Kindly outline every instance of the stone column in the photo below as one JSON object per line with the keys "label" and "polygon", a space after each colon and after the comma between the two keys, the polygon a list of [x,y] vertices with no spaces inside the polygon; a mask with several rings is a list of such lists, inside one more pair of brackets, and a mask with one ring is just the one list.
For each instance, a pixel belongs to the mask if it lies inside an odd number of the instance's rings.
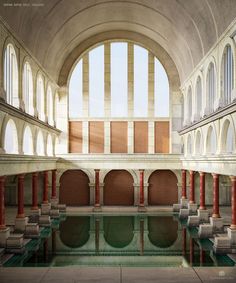
{"label": "stone column", "polygon": [[48,171],[44,171],[44,181],[43,196],[43,204],[48,204]]}
{"label": "stone column", "polygon": [[200,208],[198,209],[203,210],[205,210],[206,209],[205,204],[205,172],[200,172]]}
{"label": "stone column", "polygon": [[5,196],[4,198],[5,192],[5,176],[0,176],[0,230],[2,230],[6,228],[5,221]]}
{"label": "stone column", "polygon": [[154,154],[155,152],[155,122],[153,121],[149,121],[148,124],[148,153],[150,154]]}
{"label": "stone column", "polygon": [[83,57],[83,117],[88,117],[89,115],[89,55],[87,54],[86,53]]}
{"label": "stone column", "polygon": [[213,178],[213,212],[212,217],[215,218],[220,218],[219,207],[219,174],[212,174]]}
{"label": "stone column", "polygon": [[134,123],[133,121],[129,121],[128,124],[128,153],[130,154],[134,153]]}
{"label": "stone column", "polygon": [[133,110],[134,86],[134,75],[133,68],[134,64],[133,53],[134,55],[133,47],[133,43],[128,43],[128,115],[129,117],[133,117]]}
{"label": "stone column", "polygon": [[28,222],[28,217],[25,217],[24,210],[24,174],[19,174],[18,177],[18,208],[17,215],[15,221],[15,231],[22,232],[24,232],[27,224]]}
{"label": "stone column", "polygon": [[0,176],[0,247],[5,247],[6,245],[6,241],[7,239],[10,235],[10,228],[6,227],[5,222],[5,197],[4,199],[5,191],[5,176]]}
{"label": "stone column", "polygon": [[111,111],[111,87],[110,74],[111,76],[110,67],[110,43],[105,43],[104,46],[104,85],[104,107],[105,117],[110,117]]}
{"label": "stone column", "polygon": [[32,205],[31,210],[38,210],[38,174],[39,173],[35,172],[33,173],[32,174]]}
{"label": "stone column", "polygon": [[154,90],[155,80],[154,63],[154,56],[153,54],[149,52],[148,59],[148,117],[154,117]]}
{"label": "stone column", "polygon": [[191,205],[191,203],[195,203],[195,191],[194,176],[195,171],[194,173],[194,171],[190,171],[190,201],[189,201]]}
{"label": "stone column", "polygon": [[140,187],[139,202],[139,211],[145,211],[144,204],[144,170],[142,169],[139,170],[140,174]]}
{"label": "stone column", "polygon": [[232,184],[231,193],[231,201],[232,215],[232,219],[230,229],[232,230],[236,230],[236,176],[232,176],[231,179]]}
{"label": "stone column", "polygon": [[56,199],[57,198],[56,185],[56,170],[52,170],[52,186],[51,197],[52,199]]}
{"label": "stone column", "polygon": [[182,199],[186,199],[187,198],[186,189],[186,170],[183,169],[182,172]]}
{"label": "stone column", "polygon": [[95,204],[94,211],[98,211],[98,210],[100,211],[101,210],[100,201],[100,187],[99,180],[100,182],[99,174],[100,170],[99,169],[95,169]]}
{"label": "stone column", "polygon": [[23,218],[25,217],[24,212],[24,174],[20,174],[19,176],[18,174],[18,205],[17,218]]}

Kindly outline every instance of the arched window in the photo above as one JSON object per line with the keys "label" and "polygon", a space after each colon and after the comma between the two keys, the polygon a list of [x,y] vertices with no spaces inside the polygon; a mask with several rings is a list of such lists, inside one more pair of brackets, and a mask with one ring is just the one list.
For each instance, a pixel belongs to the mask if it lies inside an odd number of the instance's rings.
{"label": "arched window", "polygon": [[23,142],[23,153],[27,155],[33,155],[33,142],[31,129],[27,126],[24,131]]}
{"label": "arched window", "polygon": [[47,141],[47,155],[49,156],[53,156],[53,147],[52,138],[50,134],[48,134]]}
{"label": "arched window", "polygon": [[202,155],[202,141],[201,134],[198,130],[195,143],[195,155]]}
{"label": "arched window", "polygon": [[191,136],[189,133],[187,140],[187,155],[190,156],[192,155],[192,141]]}
{"label": "arched window", "polygon": [[206,142],[207,149],[206,147],[207,154],[213,155],[216,154],[217,146],[216,136],[214,131],[212,127],[212,125],[208,130],[207,139],[207,144]]}
{"label": "arched window", "polygon": [[234,66],[232,50],[230,45],[227,45],[224,50],[222,64],[221,68],[222,76],[222,82],[223,102],[225,106],[231,102],[231,93],[234,86]]}
{"label": "arched window", "polygon": [[25,108],[25,112],[29,114],[34,115],[33,100],[33,86],[32,71],[29,63],[27,61],[24,65],[23,70],[23,99]]}
{"label": "arched window", "polygon": [[53,96],[51,86],[49,86],[47,90],[47,108],[48,120],[48,124],[49,124],[53,126],[54,121],[53,116]]}
{"label": "arched window", "polygon": [[106,116],[117,117],[145,117],[149,115],[156,117],[169,117],[169,82],[165,70],[157,58],[148,50],[134,43],[122,41],[110,41],[95,47],[84,54],[75,66],[71,74],[69,84],[69,118],[74,119],[88,115],[92,117],[102,117]]}
{"label": "arched window", "polygon": [[202,84],[201,79],[199,76],[197,79],[195,95],[196,95],[196,112],[197,110],[196,115],[196,116],[198,119],[202,117]]}
{"label": "arched window", "polygon": [[187,101],[187,110],[188,108],[187,115],[187,120],[190,124],[192,120],[192,90],[190,86],[188,90]]}
{"label": "arched window", "polygon": [[4,140],[4,148],[5,152],[10,154],[14,154],[18,153],[18,139],[16,126],[13,120],[9,120],[6,126]]}
{"label": "arched window", "polygon": [[216,88],[215,71],[214,64],[211,62],[208,69],[207,76],[207,82],[206,86],[207,96],[207,102],[208,110],[209,114],[213,112],[214,110],[214,104],[216,96]]}
{"label": "arched window", "polygon": [[44,147],[44,139],[41,131],[39,131],[37,137],[37,144],[36,149],[37,155],[42,156],[46,155],[45,154]]}
{"label": "arched window", "polygon": [[18,86],[18,68],[16,54],[14,48],[12,44],[8,44],[4,52],[4,89],[6,93],[6,102],[16,107],[19,107]]}
{"label": "arched window", "polygon": [[44,88],[44,83],[43,79],[41,75],[38,75],[37,80],[37,105],[38,117],[40,120],[45,121],[45,116],[44,112],[45,110],[45,106],[44,99],[45,101]]}
{"label": "arched window", "polygon": [[230,123],[227,130],[226,139],[226,144],[225,149],[226,153],[230,153],[234,152],[235,148],[235,138],[233,128],[231,124]]}

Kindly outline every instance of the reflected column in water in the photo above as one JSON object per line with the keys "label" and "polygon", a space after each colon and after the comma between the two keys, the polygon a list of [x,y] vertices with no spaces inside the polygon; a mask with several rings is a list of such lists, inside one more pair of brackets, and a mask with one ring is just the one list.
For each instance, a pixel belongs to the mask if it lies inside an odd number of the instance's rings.
{"label": "reflected column in water", "polygon": [[194,260],[194,241],[192,237],[191,236],[189,240],[190,248],[190,261],[189,259],[190,266],[193,266]]}
{"label": "reflected column in water", "polygon": [[143,255],[144,253],[144,219],[140,219],[140,255]]}
{"label": "reflected column in water", "polygon": [[184,257],[186,254],[186,228],[183,228],[182,233],[182,253]]}
{"label": "reflected column in water", "polygon": [[95,220],[95,249],[96,253],[99,253],[99,241],[100,225],[100,220],[101,219],[97,218]]}
{"label": "reflected column in water", "polygon": [[201,247],[200,249],[200,266],[204,266],[205,258],[205,252]]}
{"label": "reflected column in water", "polygon": [[48,239],[45,239],[43,246],[43,251],[44,261],[47,262],[48,260]]}
{"label": "reflected column in water", "polygon": [[51,238],[52,242],[52,254],[55,254],[56,250],[56,231],[57,230],[53,229],[52,234],[52,240]]}

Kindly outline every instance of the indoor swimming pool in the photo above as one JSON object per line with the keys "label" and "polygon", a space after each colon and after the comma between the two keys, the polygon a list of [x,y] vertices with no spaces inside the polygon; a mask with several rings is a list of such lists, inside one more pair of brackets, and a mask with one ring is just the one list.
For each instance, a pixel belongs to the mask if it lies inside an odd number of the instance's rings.
{"label": "indoor swimming pool", "polygon": [[213,245],[211,241],[207,239],[201,240],[197,238],[196,229],[190,229],[186,227],[186,223],[181,223],[178,218],[170,214],[160,215],[155,214],[121,215],[116,214],[110,215],[100,214],[82,215],[69,215],[54,222],[52,227],[46,227],[41,230],[40,238],[33,239],[26,244],[24,253],[11,256],[4,264],[5,267],[32,267],[63,266],[105,266],[164,267],[214,266],[235,266],[234,261],[226,255],[216,255],[213,251]]}

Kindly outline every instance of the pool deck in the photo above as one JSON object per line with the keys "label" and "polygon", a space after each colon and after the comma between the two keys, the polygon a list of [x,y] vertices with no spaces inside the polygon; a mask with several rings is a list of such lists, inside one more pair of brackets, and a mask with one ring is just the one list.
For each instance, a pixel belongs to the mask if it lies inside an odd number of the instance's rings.
{"label": "pool deck", "polygon": [[[182,283],[209,282],[215,282],[226,283],[236,282],[236,267],[187,267],[183,268],[167,267],[159,267],[155,268],[151,267],[106,267],[74,267],[67,266],[69,267],[35,267],[37,268],[20,267],[14,268],[10,267],[6,268],[0,267],[0,282],[3,283],[72,283],[78,283],[82,282],[87,283],[94,283],[98,282],[105,283],[111,283],[115,282],[120,283],[165,283],[178,282]],[[136,208],[127,208],[124,212],[124,208],[114,207],[116,208],[104,208],[102,212],[109,213],[120,212],[129,213],[137,213]],[[68,210],[68,214],[75,214],[92,213],[92,209],[87,207],[79,208],[70,207]],[[16,208],[11,207],[7,207],[7,224],[13,224],[15,218]],[[225,207],[221,209],[222,216],[225,217],[225,223],[230,223],[231,215],[231,211],[230,207]],[[171,211],[170,207],[149,207],[147,213],[164,212]],[[27,207],[25,212],[27,214],[30,208]],[[236,255],[233,255],[236,259]]]}
{"label": "pool deck", "polygon": [[114,267],[54,267],[50,268],[0,268],[0,283],[47,283],[81,283],[79,282],[94,283],[98,282],[105,283],[150,283],[155,282],[162,283],[177,282],[181,283],[210,282],[218,282],[222,283],[227,282],[231,283],[236,282],[236,268],[228,267],[224,267],[180,268],[169,268],[171,267],[156,268]]}

